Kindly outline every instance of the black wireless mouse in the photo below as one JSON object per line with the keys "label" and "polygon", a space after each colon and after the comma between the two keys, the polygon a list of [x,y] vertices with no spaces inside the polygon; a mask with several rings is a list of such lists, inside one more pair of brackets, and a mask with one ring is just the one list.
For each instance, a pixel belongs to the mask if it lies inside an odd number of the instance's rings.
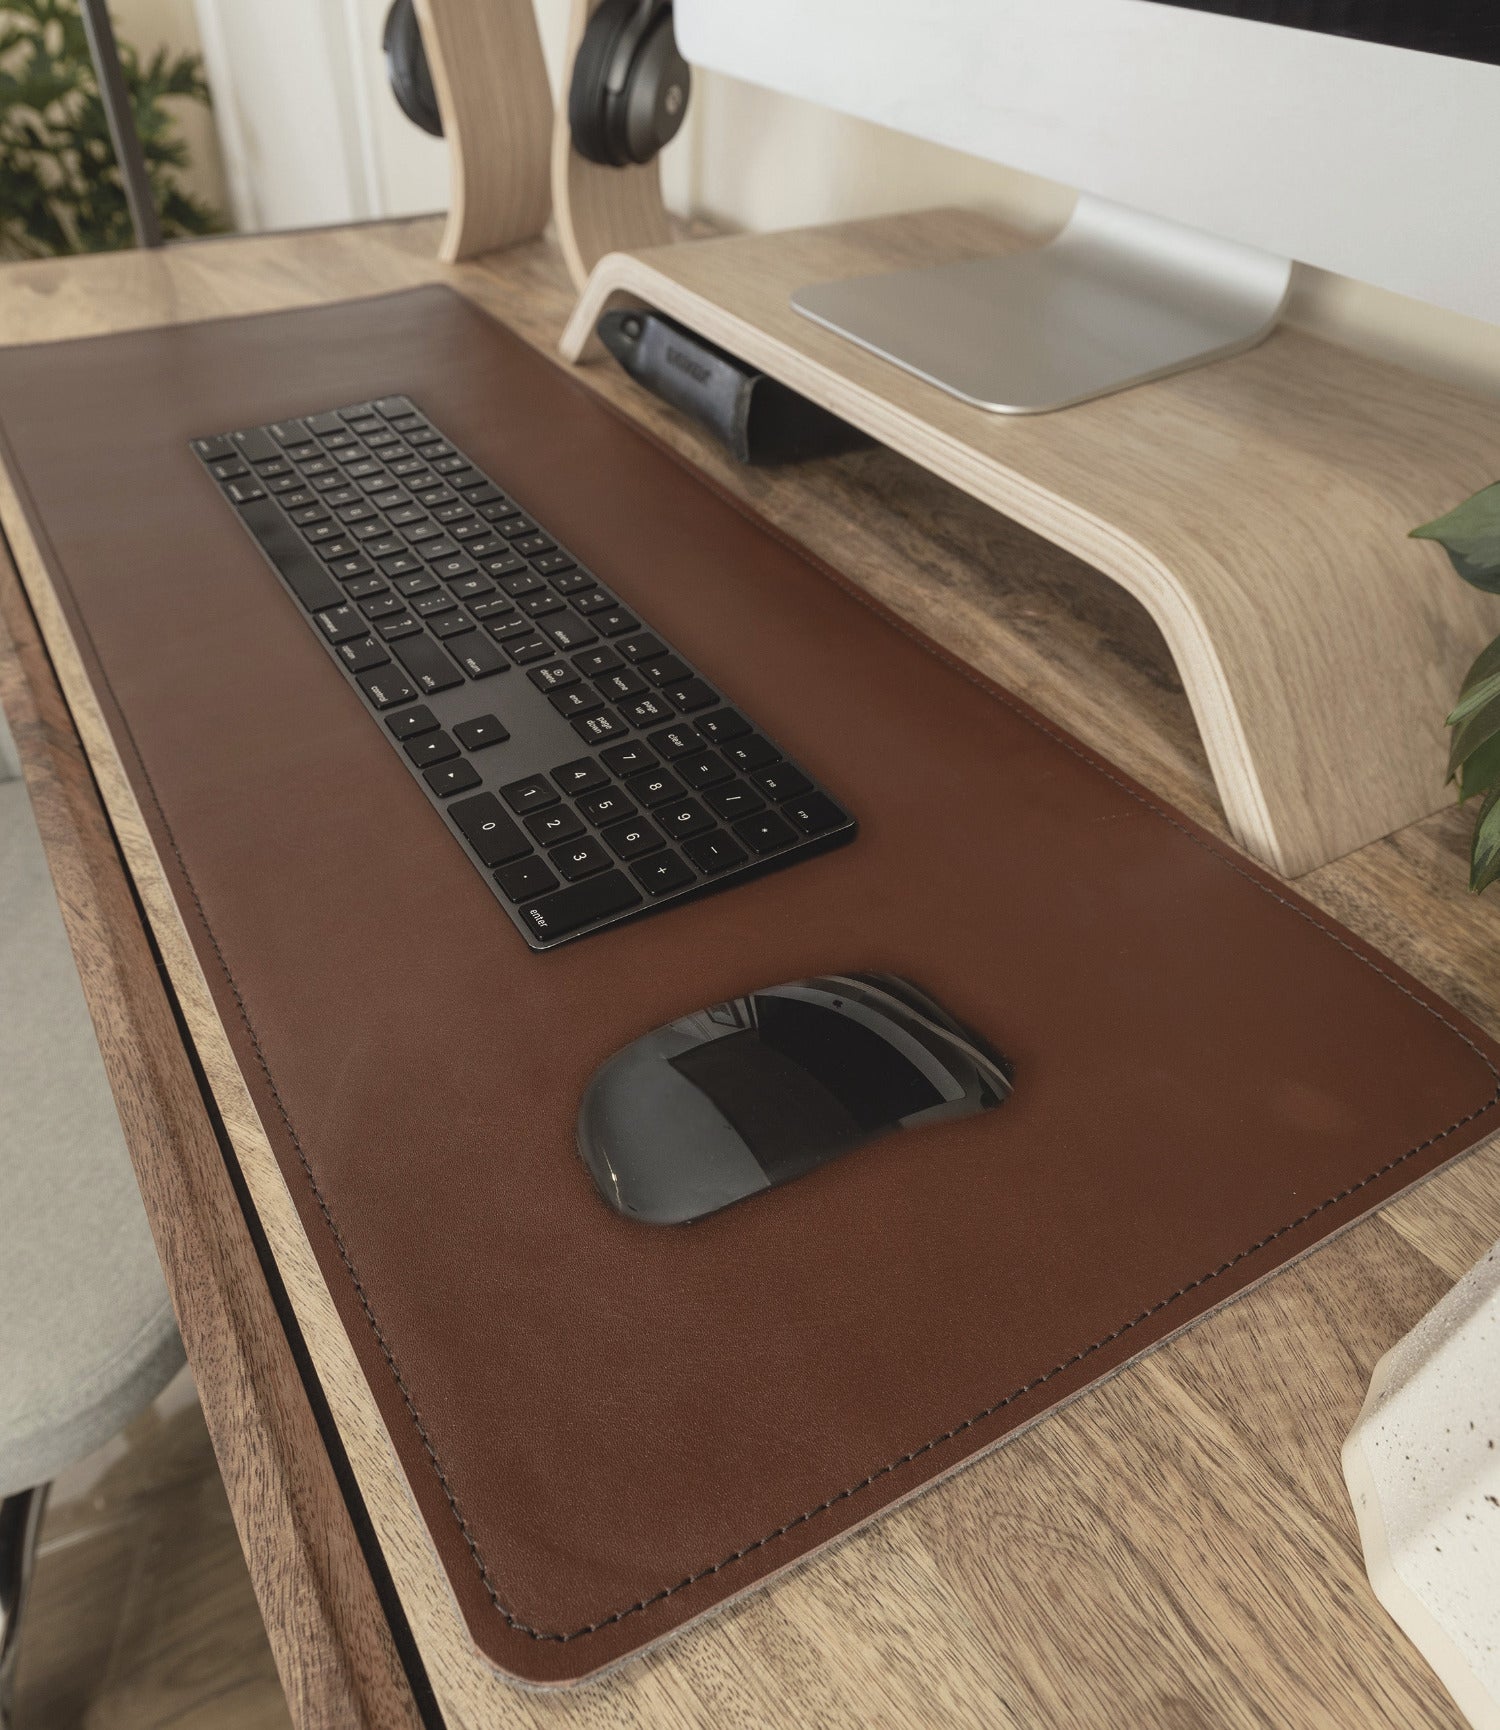
{"label": "black wireless mouse", "polygon": [[693,1013],[643,1036],[608,1060],[591,1078],[580,1106],[578,1148],[603,1197],[623,1216],[652,1224],[686,1223],[801,1176],[879,1135],[990,1110],[1008,1098],[1012,1084],[1010,1064],[911,983],[890,974],[824,975],[772,987]]}

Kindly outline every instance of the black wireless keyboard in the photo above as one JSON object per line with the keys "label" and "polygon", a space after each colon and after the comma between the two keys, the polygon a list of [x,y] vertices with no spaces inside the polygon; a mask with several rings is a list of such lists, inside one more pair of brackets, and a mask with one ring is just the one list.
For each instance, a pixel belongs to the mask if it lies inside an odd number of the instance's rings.
{"label": "black wireless keyboard", "polygon": [[194,441],[191,445],[323,642],[531,946],[538,950],[797,860],[853,838],[856,823],[683,659],[432,425],[407,397],[394,397]]}

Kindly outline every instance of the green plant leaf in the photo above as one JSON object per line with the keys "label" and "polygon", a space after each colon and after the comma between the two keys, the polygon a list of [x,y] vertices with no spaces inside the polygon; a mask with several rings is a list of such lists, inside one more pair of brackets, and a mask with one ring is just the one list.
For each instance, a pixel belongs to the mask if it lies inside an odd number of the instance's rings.
{"label": "green plant leaf", "polygon": [[1479,894],[1500,876],[1500,788],[1489,793],[1480,811],[1471,846],[1470,891]]}
{"label": "green plant leaf", "polygon": [[1466,581],[1487,592],[1500,593],[1500,482],[1480,490],[1449,513],[1411,531],[1412,537],[1435,540],[1444,547],[1456,572]]}
{"label": "green plant leaf", "polygon": [[[0,0],[0,258],[128,247],[133,243],[131,224],[77,0]],[[200,57],[157,49],[144,58],[128,40],[119,40],[120,57],[164,234],[169,238],[223,229],[220,214],[183,193],[178,176],[188,164],[187,147],[179,132],[177,101],[209,103]]]}
{"label": "green plant leaf", "polygon": [[1452,779],[1459,767],[1483,745],[1500,732],[1500,691],[1496,691],[1482,706],[1471,711],[1455,726],[1450,743],[1448,778]]}
{"label": "green plant leaf", "polygon": [[1486,794],[1500,787],[1500,732],[1498,732],[1466,756],[1462,763],[1459,779],[1459,802],[1463,803],[1477,794]]}
{"label": "green plant leaf", "polygon": [[1460,700],[1474,686],[1494,673],[1500,672],[1500,636],[1497,636],[1477,657],[1466,672],[1460,691]]}
{"label": "green plant leaf", "polygon": [[1472,684],[1466,684],[1458,702],[1445,720],[1449,727],[1456,726],[1500,693],[1500,670],[1489,673]]}

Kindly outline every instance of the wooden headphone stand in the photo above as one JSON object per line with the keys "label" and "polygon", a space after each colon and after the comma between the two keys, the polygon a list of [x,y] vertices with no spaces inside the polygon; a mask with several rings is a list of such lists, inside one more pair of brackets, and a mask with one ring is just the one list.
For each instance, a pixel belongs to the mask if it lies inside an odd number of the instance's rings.
{"label": "wooden headphone stand", "polygon": [[[450,152],[453,194],[439,255],[446,263],[471,258],[539,235],[554,214],[559,242],[576,287],[581,291],[597,261],[614,251],[667,244],[673,238],[662,201],[658,164],[618,169],[593,164],[573,149],[565,103],[555,111],[531,0],[414,0]],[[565,60],[570,71],[586,26],[598,0],[571,0]]]}

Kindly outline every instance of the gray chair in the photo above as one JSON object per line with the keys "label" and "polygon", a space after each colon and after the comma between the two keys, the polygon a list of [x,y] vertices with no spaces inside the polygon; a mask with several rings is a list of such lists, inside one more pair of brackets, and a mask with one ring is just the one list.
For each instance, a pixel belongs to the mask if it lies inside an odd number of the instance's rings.
{"label": "gray chair", "polygon": [[110,1438],[153,1400],[183,1363],[182,1348],[9,732],[0,717],[0,1730],[10,1723],[19,1624],[49,1480]]}

